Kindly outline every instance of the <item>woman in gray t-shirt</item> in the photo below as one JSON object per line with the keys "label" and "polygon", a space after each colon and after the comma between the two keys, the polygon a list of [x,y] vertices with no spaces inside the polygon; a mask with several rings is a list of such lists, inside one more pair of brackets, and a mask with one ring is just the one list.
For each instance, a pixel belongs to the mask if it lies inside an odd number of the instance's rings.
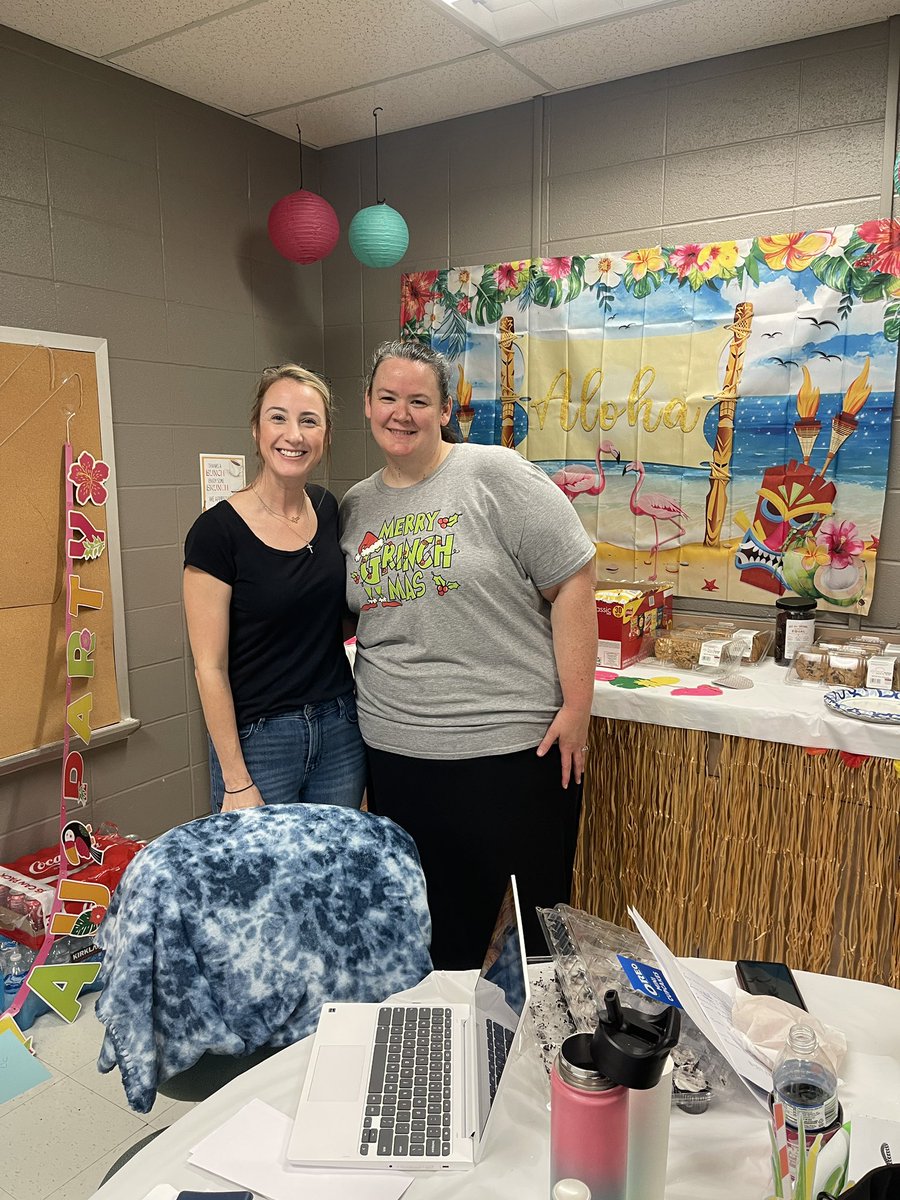
{"label": "woman in gray t-shirt", "polygon": [[527,935],[534,952],[541,947],[534,907],[568,900],[580,808],[581,784],[596,657],[593,544],[564,496],[540,469],[510,450],[450,441],[449,367],[444,357],[414,342],[393,342],[378,348],[367,385],[364,408],[387,465],[347,493],[341,505],[342,545],[348,565],[347,603],[358,615],[356,678],[360,725],[369,754],[369,806],[409,830],[417,844],[427,880],[433,927],[432,956],[438,968],[477,967],[510,873],[517,874]]}

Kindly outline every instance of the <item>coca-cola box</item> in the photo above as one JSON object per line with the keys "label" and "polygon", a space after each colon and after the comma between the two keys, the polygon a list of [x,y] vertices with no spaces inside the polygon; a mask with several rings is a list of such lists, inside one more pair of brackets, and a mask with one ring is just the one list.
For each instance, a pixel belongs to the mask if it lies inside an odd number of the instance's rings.
{"label": "coca-cola box", "polygon": [[[46,921],[52,908],[60,866],[60,847],[58,843],[24,855],[8,864],[0,864],[0,931],[8,937],[34,949],[39,948],[43,940]],[[72,846],[72,854],[79,859],[77,865],[68,862],[68,876],[83,881],[103,884],[111,891],[115,889],[128,865],[145,843],[134,838],[122,836],[110,826],[111,832],[92,834],[87,829],[86,840],[75,839]],[[78,912],[82,906],[80,901],[63,904],[65,910]]]}
{"label": "coca-cola box", "polygon": [[667,582],[647,581],[629,582],[613,581],[599,586],[595,589],[598,629],[597,665],[621,670],[649,655],[653,636],[657,630],[670,628],[672,624],[674,586]]}

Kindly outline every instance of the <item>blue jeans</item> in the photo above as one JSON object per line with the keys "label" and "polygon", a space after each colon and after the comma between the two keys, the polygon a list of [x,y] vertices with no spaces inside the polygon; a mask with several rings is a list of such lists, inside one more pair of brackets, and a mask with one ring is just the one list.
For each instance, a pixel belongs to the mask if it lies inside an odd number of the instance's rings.
{"label": "blue jeans", "polygon": [[[261,718],[238,730],[247,771],[267,804],[300,802],[309,803],[329,803],[359,809],[366,783],[365,748],[359,731],[355,697],[348,693],[330,701],[307,705],[296,711]],[[214,813],[221,810],[224,797],[224,783],[217,755],[210,740],[210,768],[211,808]]]}

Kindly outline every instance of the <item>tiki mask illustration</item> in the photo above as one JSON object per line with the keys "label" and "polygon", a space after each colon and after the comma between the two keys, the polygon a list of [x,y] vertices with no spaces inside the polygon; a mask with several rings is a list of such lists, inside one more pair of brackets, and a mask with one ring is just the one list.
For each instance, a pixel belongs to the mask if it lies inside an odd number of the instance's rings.
{"label": "tiki mask illustration", "polygon": [[791,460],[788,464],[769,468],[764,472],[754,519],[747,530],[736,554],[735,563],[744,583],[780,595],[786,587],[782,572],[784,547],[790,536],[799,533],[814,534],[824,518],[832,514],[836,491],[835,485],[816,474],[810,466]]}

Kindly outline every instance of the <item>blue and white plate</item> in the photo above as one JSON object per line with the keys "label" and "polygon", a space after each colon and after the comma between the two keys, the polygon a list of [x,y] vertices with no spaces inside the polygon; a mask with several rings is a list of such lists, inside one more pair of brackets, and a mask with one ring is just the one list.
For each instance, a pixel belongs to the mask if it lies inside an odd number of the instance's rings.
{"label": "blue and white plate", "polygon": [[900,725],[900,692],[874,688],[841,688],[827,693],[824,697],[825,705],[841,715],[872,722]]}

